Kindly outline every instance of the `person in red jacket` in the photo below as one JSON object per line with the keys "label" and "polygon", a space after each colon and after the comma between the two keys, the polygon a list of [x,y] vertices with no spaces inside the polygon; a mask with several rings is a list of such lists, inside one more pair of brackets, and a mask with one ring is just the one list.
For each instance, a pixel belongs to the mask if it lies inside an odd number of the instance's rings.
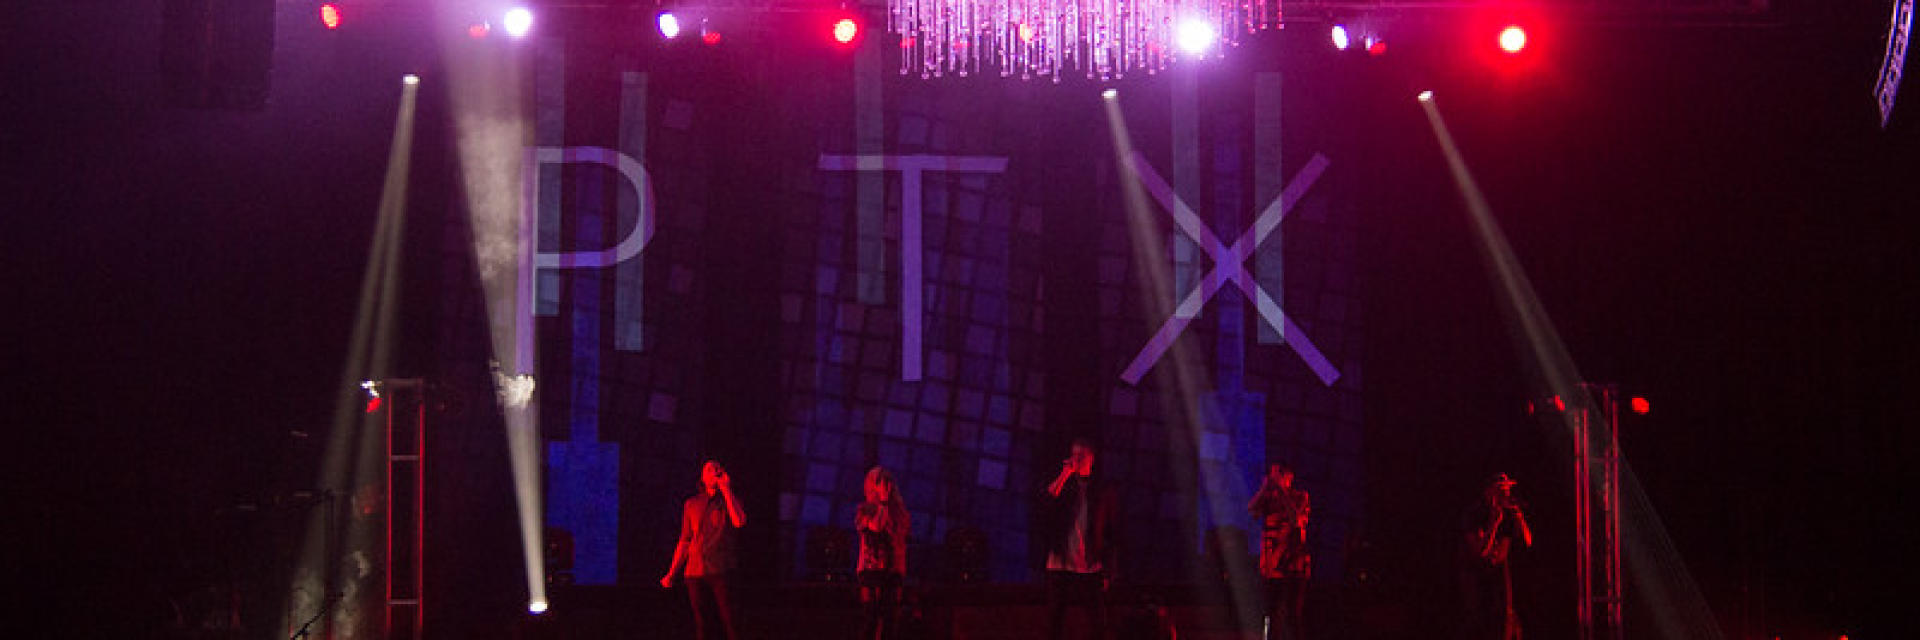
{"label": "person in red jacket", "polygon": [[[701,640],[718,637],[728,640],[737,640],[727,578],[735,563],[734,532],[744,525],[745,517],[740,502],[733,494],[728,473],[717,461],[707,460],[702,467],[702,491],[683,503],[681,531],[669,570],[659,583],[664,588],[670,587],[676,577],[684,575],[695,624],[696,637]],[[717,622],[719,634],[710,629],[710,619]]]}

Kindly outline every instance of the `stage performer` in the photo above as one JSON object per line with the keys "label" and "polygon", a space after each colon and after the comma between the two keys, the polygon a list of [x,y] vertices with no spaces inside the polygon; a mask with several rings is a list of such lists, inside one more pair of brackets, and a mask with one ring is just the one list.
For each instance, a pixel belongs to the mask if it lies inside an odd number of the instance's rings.
{"label": "stage performer", "polygon": [[1259,573],[1266,585],[1268,637],[1295,640],[1302,638],[1302,618],[1306,584],[1311,574],[1311,557],[1306,542],[1306,531],[1310,510],[1309,494],[1304,490],[1293,486],[1294,474],[1286,465],[1276,462],[1270,464],[1261,486],[1247,506],[1262,528]]}
{"label": "stage performer", "polygon": [[[684,501],[681,530],[669,570],[659,583],[664,588],[671,587],[676,576],[684,575],[698,639],[720,638],[737,640],[727,578],[735,563],[734,531],[744,525],[745,517],[739,501],[733,494],[728,473],[718,461],[707,460],[702,467],[700,492]],[[712,626],[717,622],[718,633]]]}
{"label": "stage performer", "polygon": [[1115,504],[1113,491],[1093,476],[1095,449],[1086,439],[1074,439],[1059,475],[1047,487],[1044,497],[1045,536],[1049,610],[1050,638],[1058,640],[1064,637],[1066,607],[1080,607],[1089,618],[1095,639],[1106,639],[1107,613],[1105,595],[1113,571],[1114,547],[1110,533]]}
{"label": "stage performer", "polygon": [[1532,536],[1519,502],[1512,492],[1516,482],[1505,473],[1497,473],[1489,480],[1480,499],[1467,509],[1463,517],[1464,540],[1461,564],[1461,586],[1468,638],[1519,640],[1521,631],[1514,603],[1510,561],[1515,541],[1523,548],[1531,546]]}
{"label": "stage performer", "polygon": [[855,527],[860,540],[857,570],[860,598],[866,614],[861,640],[882,640],[899,637],[899,609],[906,563],[907,537],[910,525],[910,516],[901,499],[894,477],[884,467],[874,466],[866,475],[864,486],[865,501],[856,510]]}

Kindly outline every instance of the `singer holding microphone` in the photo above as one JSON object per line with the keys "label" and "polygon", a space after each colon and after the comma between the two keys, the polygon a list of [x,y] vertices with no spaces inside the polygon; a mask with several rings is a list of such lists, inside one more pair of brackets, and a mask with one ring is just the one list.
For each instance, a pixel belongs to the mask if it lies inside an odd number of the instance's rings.
{"label": "singer holding microphone", "polygon": [[1248,504],[1249,511],[1262,526],[1259,572],[1267,586],[1268,639],[1298,640],[1303,637],[1301,618],[1304,605],[1305,586],[1311,572],[1311,558],[1306,542],[1306,528],[1310,513],[1309,494],[1293,485],[1294,474],[1286,465],[1276,462],[1270,464],[1261,486]]}
{"label": "singer holding microphone", "polygon": [[671,587],[676,577],[684,576],[695,623],[696,637],[700,640],[719,638],[736,640],[727,574],[735,565],[734,531],[744,525],[744,513],[730,486],[730,476],[721,464],[708,459],[702,466],[701,491],[684,502],[681,531],[668,573],[658,581],[663,588]]}
{"label": "singer holding microphone", "polygon": [[864,502],[856,509],[855,526],[860,539],[857,566],[860,600],[866,613],[860,640],[886,640],[899,637],[899,608],[907,554],[907,538],[910,527],[910,515],[903,502],[893,475],[883,467],[875,466],[870,469],[864,480]]}
{"label": "singer holding microphone", "polygon": [[1049,613],[1049,639],[1064,639],[1066,606],[1076,606],[1086,612],[1095,639],[1105,640],[1107,631],[1107,610],[1105,594],[1113,568],[1113,549],[1109,527],[1116,507],[1111,489],[1093,477],[1095,449],[1086,439],[1074,439],[1059,474],[1047,487],[1043,497]]}
{"label": "singer holding microphone", "polygon": [[1513,493],[1516,482],[1505,473],[1496,473],[1489,481],[1481,497],[1464,515],[1465,530],[1461,577],[1461,584],[1469,638],[1515,640],[1521,638],[1520,624],[1514,604],[1510,557],[1515,540],[1523,548],[1531,546],[1532,536],[1520,503]]}

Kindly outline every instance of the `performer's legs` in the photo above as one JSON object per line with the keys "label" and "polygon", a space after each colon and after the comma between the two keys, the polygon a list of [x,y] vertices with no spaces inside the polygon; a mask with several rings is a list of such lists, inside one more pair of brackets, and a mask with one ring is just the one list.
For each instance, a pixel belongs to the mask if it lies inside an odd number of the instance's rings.
{"label": "performer's legs", "polygon": [[708,640],[710,636],[708,626],[708,619],[712,605],[709,586],[706,578],[689,576],[684,579],[685,586],[687,591],[697,640]]}
{"label": "performer's legs", "polygon": [[1096,573],[1078,573],[1063,571],[1048,571],[1049,637],[1055,640],[1064,640],[1066,608],[1070,606],[1080,609],[1085,615],[1094,638],[1101,640],[1107,639],[1108,614],[1103,577]]}
{"label": "performer's legs", "polygon": [[1100,574],[1081,574],[1077,577],[1082,581],[1085,606],[1089,616],[1094,640],[1108,640],[1108,619],[1109,615],[1105,590],[1105,581]]}
{"label": "performer's legs", "polygon": [[1048,608],[1048,637],[1052,640],[1064,640],[1065,607],[1070,594],[1069,573],[1062,571],[1048,571],[1046,575]]}
{"label": "performer's legs", "polygon": [[1463,637],[1479,640],[1501,639],[1506,637],[1510,597],[1502,569],[1482,566],[1462,570],[1460,574],[1464,627]]}
{"label": "performer's legs", "polygon": [[1268,578],[1264,580],[1264,594],[1266,625],[1265,640],[1277,640],[1290,637],[1288,627],[1290,612],[1288,607],[1289,597],[1289,587],[1284,579]]}
{"label": "performer's legs", "polygon": [[1280,580],[1282,587],[1280,605],[1285,609],[1283,617],[1284,622],[1279,625],[1283,632],[1281,637],[1290,640],[1300,640],[1304,638],[1304,602],[1306,591],[1306,578],[1297,576]]}
{"label": "performer's legs", "polygon": [[860,577],[859,593],[864,616],[860,634],[858,640],[875,640],[883,636],[883,629],[880,587],[870,583],[868,575],[863,573]]}
{"label": "performer's legs", "polygon": [[1521,631],[1518,616],[1514,604],[1514,595],[1510,565],[1502,564],[1500,571],[1500,586],[1502,594],[1502,640],[1521,640]]}
{"label": "performer's legs", "polygon": [[734,622],[734,611],[731,601],[728,582],[724,575],[716,575],[707,577],[711,590],[714,612],[718,620],[722,637],[726,640],[738,640]]}
{"label": "performer's legs", "polygon": [[866,617],[861,636],[862,640],[882,640],[897,637],[899,622],[898,617],[902,586],[900,574],[882,571],[870,571],[860,574],[860,594]]}

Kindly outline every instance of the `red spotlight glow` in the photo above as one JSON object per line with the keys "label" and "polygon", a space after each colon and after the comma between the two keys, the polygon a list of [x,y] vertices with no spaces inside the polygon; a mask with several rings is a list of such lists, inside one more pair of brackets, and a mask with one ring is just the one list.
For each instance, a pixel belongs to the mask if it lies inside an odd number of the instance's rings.
{"label": "red spotlight glow", "polygon": [[722,39],[721,33],[713,30],[703,32],[702,37],[702,41],[708,45],[716,45],[720,43]]}
{"label": "red spotlight glow", "polygon": [[376,396],[369,399],[366,405],[365,412],[370,414],[378,411],[382,404],[382,398]]}
{"label": "red spotlight glow", "polygon": [[1528,38],[1526,31],[1518,25],[1509,25],[1499,33],[1498,40],[1500,48],[1508,54],[1518,54],[1526,47]]}
{"label": "red spotlight glow", "polygon": [[1631,408],[1635,413],[1644,415],[1650,413],[1650,401],[1646,398],[1637,396],[1630,399]]}
{"label": "red spotlight glow", "polygon": [[474,22],[468,27],[467,34],[474,39],[481,39],[486,37],[490,31],[490,25],[485,22]]}
{"label": "red spotlight glow", "polygon": [[1384,40],[1374,39],[1367,46],[1367,51],[1370,55],[1377,56],[1383,55],[1387,50],[1387,45]]}
{"label": "red spotlight glow", "polygon": [[1565,401],[1559,396],[1555,395],[1551,399],[1556,411],[1564,412],[1566,409]]}
{"label": "red spotlight glow", "polygon": [[332,30],[336,29],[340,26],[342,17],[339,9],[334,3],[324,3],[319,8],[319,14],[321,22],[326,29]]}
{"label": "red spotlight glow", "polygon": [[852,42],[858,35],[859,31],[859,24],[850,18],[842,18],[833,25],[832,33],[834,40],[842,44],[847,44]]}

